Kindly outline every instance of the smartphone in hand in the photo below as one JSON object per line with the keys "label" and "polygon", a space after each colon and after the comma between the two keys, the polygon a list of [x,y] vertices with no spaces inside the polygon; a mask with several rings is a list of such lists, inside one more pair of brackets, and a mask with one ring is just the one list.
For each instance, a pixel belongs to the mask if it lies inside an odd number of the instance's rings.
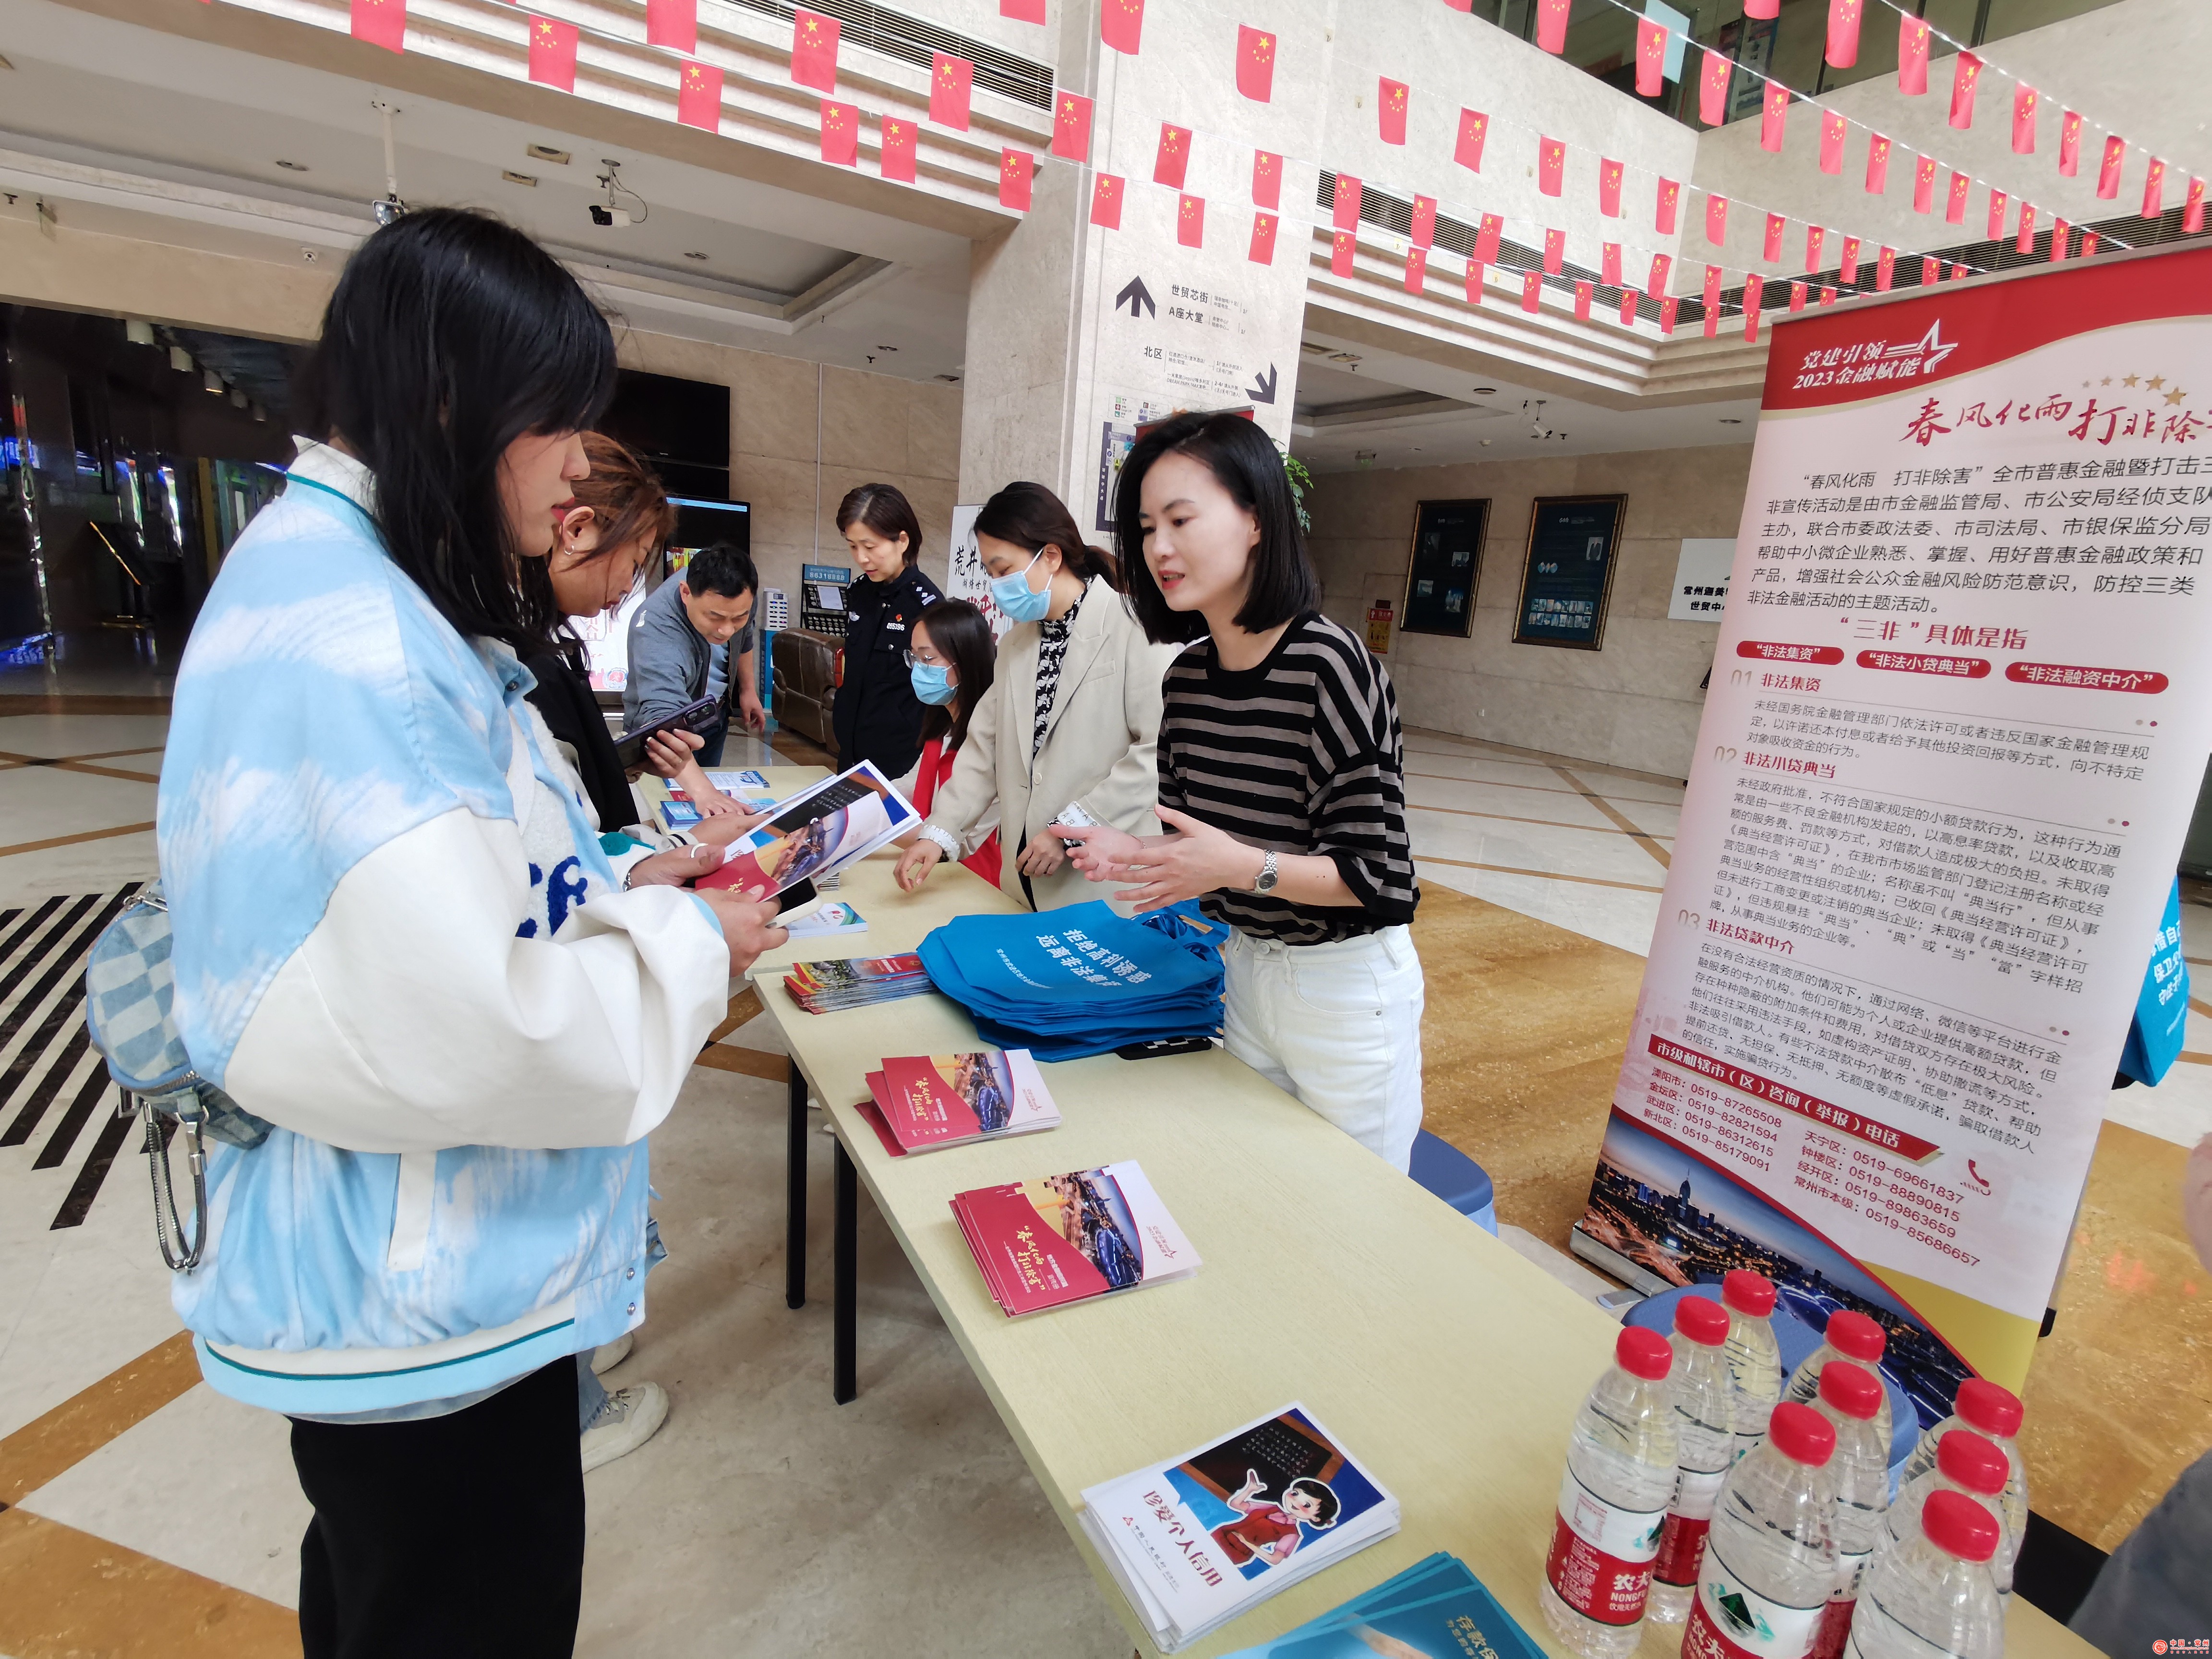
{"label": "smartphone in hand", "polygon": [[626,770],[645,764],[645,745],[647,739],[659,732],[679,728],[703,734],[713,727],[719,704],[717,698],[705,697],[660,719],[624,732],[616,742],[617,758]]}

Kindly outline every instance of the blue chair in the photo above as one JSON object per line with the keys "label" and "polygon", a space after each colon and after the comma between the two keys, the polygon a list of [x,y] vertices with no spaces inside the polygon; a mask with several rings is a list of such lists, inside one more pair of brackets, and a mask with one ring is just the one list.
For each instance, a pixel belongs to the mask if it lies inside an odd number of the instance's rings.
{"label": "blue chair", "polygon": [[1495,1236],[1498,1232],[1493,1185],[1487,1173],[1474,1161],[1449,1142],[1425,1130],[1419,1132],[1411,1154],[1410,1176],[1419,1185]]}

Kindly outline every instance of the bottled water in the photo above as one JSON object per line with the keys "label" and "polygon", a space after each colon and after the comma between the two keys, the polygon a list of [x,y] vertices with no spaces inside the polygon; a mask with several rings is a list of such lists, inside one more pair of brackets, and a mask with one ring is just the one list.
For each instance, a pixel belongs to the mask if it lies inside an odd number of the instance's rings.
{"label": "bottled water", "polygon": [[1970,1378],[1958,1389],[1954,1415],[1925,1431],[1905,1466],[1901,1479],[1907,1483],[1936,1466],[1937,1445],[1947,1432],[1962,1426],[1983,1436],[2005,1454],[2010,1468],[2000,1516],[2008,1536],[2015,1541],[2024,1537],[2029,1510],[2029,1498],[2025,1465],[2016,1441],[2023,1414],[2021,1401],[2008,1389],[1981,1378]]}
{"label": "bottled water", "polygon": [[1754,1272],[1738,1268],[1723,1276],[1722,1299],[1731,1317],[1726,1353],[1735,1389],[1733,1431],[1735,1437],[1735,1456],[1740,1458],[1757,1445],[1766,1431],[1769,1414],[1781,1395],[1783,1383],[1778,1346],[1770,1322],[1777,1296],[1772,1281]]}
{"label": "bottled water", "polygon": [[1838,1441],[1833,1462],[1837,1495],[1834,1526],[1838,1553],[1838,1577],[1815,1638],[1812,1659],[1838,1659],[1844,1650],[1863,1573],[1882,1530],[1889,1498],[1885,1389],[1877,1374],[1850,1360],[1835,1359],[1824,1367],[1815,1407],[1834,1428]]}
{"label": "bottled water", "polygon": [[1765,1439],[1730,1468],[1717,1500],[1697,1593],[1681,1648],[1682,1659],[1806,1659],[1838,1577],[1838,1557],[1833,1534],[1835,1430],[1816,1410],[1785,1401],[1774,1407]]}
{"label": "bottled water", "polygon": [[1585,1659],[1626,1659],[1639,1644],[1653,1562],[1675,1478],[1679,1449],[1675,1411],[1667,1381],[1674,1357],[1667,1340],[1656,1332],[1626,1327],[1616,1340],[1615,1361],[1594,1387],[1576,1418],[1540,1602],[1548,1624],[1564,1644]]}
{"label": "bottled water", "polygon": [[1678,1478],[1655,1563],[1649,1615],[1659,1623],[1675,1624],[1686,1619],[1694,1595],[1714,1499],[1733,1458],[1733,1382],[1724,1357],[1730,1318],[1721,1304],[1704,1297],[1684,1297],[1674,1309],[1674,1368],[1670,1379],[1680,1440]]}
{"label": "bottled water", "polygon": [[1887,1546],[1896,1546],[1919,1535],[1923,1507],[1936,1491],[1955,1491],[1985,1506],[1997,1521],[2001,1538],[1990,1564],[1995,1588],[2002,1599],[2011,1592],[2013,1565],[2021,1542],[2003,1524],[2002,1497],[2007,1484],[2008,1467],[2005,1454],[1992,1442],[1971,1430],[1955,1429],[1946,1433],[1938,1444],[1936,1466],[1905,1484],[1887,1514]]}
{"label": "bottled water", "polygon": [[1912,1541],[1886,1552],[1869,1571],[1850,1627],[1847,1652],[1851,1659],[2002,1659],[2003,1632],[2002,1607],[1987,1565],[1999,1544],[1999,1527],[1990,1510],[1957,1492],[1940,1491],[1930,1495],[1923,1509],[1924,1528]]}
{"label": "bottled water", "polygon": [[[1867,1315],[1844,1309],[1830,1316],[1820,1346],[1791,1374],[1782,1397],[1812,1405],[1820,1397],[1821,1376],[1828,1364],[1838,1359],[1848,1360],[1880,1377],[1879,1366],[1886,1347],[1886,1332],[1880,1323]],[[1885,1469],[1894,1424],[1886,1388],[1875,1421],[1881,1441]]]}

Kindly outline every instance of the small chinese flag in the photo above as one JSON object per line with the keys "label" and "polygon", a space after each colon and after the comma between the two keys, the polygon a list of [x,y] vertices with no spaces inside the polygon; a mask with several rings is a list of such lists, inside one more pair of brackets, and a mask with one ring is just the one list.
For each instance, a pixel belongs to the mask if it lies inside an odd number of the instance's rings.
{"label": "small chinese flag", "polygon": [[2096,193],[2100,199],[2117,199],[2125,153],[2125,143],[2120,137],[2114,135],[2107,137],[2101,159]]}
{"label": "small chinese flag", "polygon": [[1728,199],[1723,196],[1707,194],[1705,214],[1705,233],[1708,241],[1717,246],[1725,245]]}
{"label": "small chinese flag", "polygon": [[1859,256],[1862,244],[1860,238],[1846,236],[1843,240],[1839,278],[1844,284],[1854,285],[1857,283]]}
{"label": "small chinese flag", "polygon": [[1463,108],[1460,117],[1454,161],[1472,170],[1480,172],[1488,121],[1486,114]]}
{"label": "small chinese flag", "polygon": [[1709,305],[1705,307],[1703,320],[1703,333],[1706,338],[1716,338],[1718,331],[1719,313],[1717,306]]}
{"label": "small chinese flag", "polygon": [[1046,22],[1045,0],[1000,0],[1000,15],[1010,20],[1042,25]]}
{"label": "small chinese flag", "polygon": [[1876,277],[1876,290],[1881,292],[1889,292],[1893,285],[1896,254],[1893,248],[1885,246],[1880,248],[1877,258]]}
{"label": "small chinese flag", "polygon": [[647,45],[665,47],[690,56],[696,52],[696,0],[647,0]]}
{"label": "small chinese flag", "polygon": [[820,154],[822,161],[831,165],[856,166],[860,118],[857,106],[823,99],[820,106]]}
{"label": "small chinese flag", "polygon": [[1139,53],[1144,11],[1144,0],[1102,0],[1100,39],[1106,46],[1126,54],[1133,55]]}
{"label": "small chinese flag", "polygon": [[575,25],[532,15],[529,24],[529,77],[532,82],[574,93],[580,32]]}
{"label": "small chinese flag", "polygon": [[1842,170],[1848,125],[1844,116],[1832,111],[1824,111],[1819,165],[1822,173],[1838,176]]}
{"label": "small chinese flag", "polygon": [[2162,190],[2166,165],[2162,160],[2153,158],[2148,161],[2141,212],[2141,216],[2146,219],[2154,219],[2161,216],[2163,211]]}
{"label": "small chinese flag", "polygon": [[1778,82],[1769,81],[1765,85],[1763,98],[1760,142],[1762,149],[1777,154],[1783,149],[1786,112],[1791,98],[1789,88]]}
{"label": "small chinese flag", "polygon": [[1720,306],[1720,295],[1723,273],[1721,267],[1708,263],[1705,269],[1703,298],[1709,315],[1717,314]]}
{"label": "small chinese flag", "polygon": [[1203,246],[1205,204],[1202,198],[1183,193],[1180,198],[1177,223],[1179,245],[1199,249]]}
{"label": "small chinese flag", "polygon": [[1948,119],[1950,126],[1964,130],[1971,127],[1973,117],[1976,89],[1984,63],[1972,52],[1961,52],[1955,61],[1954,82]]}
{"label": "small chinese flag", "polygon": [[1331,268],[1333,274],[1340,277],[1348,277],[1352,275],[1356,245],[1355,234],[1350,231],[1338,230],[1332,233]]}
{"label": "small chinese flag", "polygon": [[1276,214],[1260,210],[1255,216],[1248,253],[1248,261],[1272,266],[1277,232],[1278,220]]}
{"label": "small chinese flag", "polygon": [[1361,181],[1358,178],[1340,173],[1335,176],[1332,200],[1332,225],[1339,230],[1357,230],[1362,202]]}
{"label": "small chinese flag", "polygon": [[1435,227],[1437,212],[1437,204],[1435,198],[1416,194],[1410,216],[1408,238],[1415,246],[1425,248],[1433,245],[1435,238]]}
{"label": "small chinese flag", "polygon": [[1778,15],[1780,0],[1745,0],[1744,11],[1746,16],[1753,19],[1772,19]]}
{"label": "small chinese flag", "polygon": [[1545,233],[1543,270],[1547,276],[1562,274],[1564,259],[1565,231],[1554,228],[1547,228]]}
{"label": "small chinese flag", "polygon": [[915,182],[918,139],[918,125],[912,120],[886,116],[881,121],[880,175],[888,179]]}
{"label": "small chinese flag", "polygon": [[1675,233],[1680,186],[1678,182],[1663,177],[1658,179],[1655,216],[1656,228],[1660,234],[1672,234]]}
{"label": "small chinese flag", "polygon": [[1727,100],[1735,61],[1716,47],[1705,47],[1701,63],[1699,118],[1707,125],[1716,126],[1726,124]]}
{"label": "small chinese flag", "polygon": [[1559,197],[1562,192],[1565,155],[1565,143],[1547,137],[1540,137],[1538,180],[1540,191],[1547,196]]}
{"label": "small chinese flag", "polygon": [[1609,158],[1601,158],[1600,165],[1600,203],[1601,213],[1607,216],[1620,216],[1620,198],[1624,171],[1622,163]]}
{"label": "small chinese flag", "polygon": [[2015,84],[2013,112],[2012,149],[2014,153],[2022,155],[2033,154],[2035,148],[2038,94],[2035,89],[2022,81]]}
{"label": "small chinese flag", "polygon": [[973,64],[968,61],[945,53],[933,53],[929,118],[935,124],[963,131],[969,130],[972,92]]}
{"label": "small chinese flag", "polygon": [[1623,326],[1633,328],[1638,319],[1638,295],[1634,289],[1622,289],[1620,303],[1620,321]]}
{"label": "small chinese flag", "polygon": [[1524,273],[1521,304],[1522,309],[1526,313],[1534,314],[1540,312],[1543,283],[1542,273],[1531,269]]}
{"label": "small chinese flag", "polygon": [[1863,0],[1830,0],[1826,59],[1829,66],[1840,69],[1854,67],[1856,60]]}
{"label": "small chinese flag", "polygon": [[1495,213],[1485,213],[1479,227],[1474,258],[1480,264],[1492,264],[1498,263],[1502,234],[1502,218]]}
{"label": "small chinese flag", "polygon": [[2194,234],[2203,231],[2205,217],[2205,182],[2202,177],[2192,177],[2185,196],[2182,229],[2185,234]]}
{"label": "small chinese flag", "polygon": [[723,70],[690,60],[684,64],[679,72],[678,104],[679,122],[711,131],[719,131],[723,87]]}
{"label": "small chinese flag", "polygon": [[1802,281],[1793,281],[1790,285],[1789,309],[1795,313],[1805,309],[1807,293],[1807,284]]}
{"label": "small chinese flag", "polygon": [[1469,257],[1465,273],[1465,298],[1470,305],[1480,305],[1486,287],[1486,265],[1479,258]]}
{"label": "small chinese flag", "polygon": [[406,15],[405,0],[350,0],[349,27],[352,37],[398,53],[404,51]]}
{"label": "small chinese flag", "polygon": [[1779,261],[1783,256],[1783,246],[1787,222],[1784,215],[1770,211],[1766,217],[1762,258],[1770,262]]}
{"label": "small chinese flag", "polygon": [[1403,283],[1406,292],[1419,295],[1424,293],[1427,249],[1418,243],[1407,248]]}
{"label": "small chinese flag", "polygon": [[1589,317],[1594,290],[1593,284],[1586,280],[1577,280],[1575,284],[1574,313],[1577,320],[1587,321]]}
{"label": "small chinese flag", "polygon": [[2070,228],[2067,221],[2060,217],[2054,221],[2049,258],[2051,262],[2063,262],[2068,256],[2068,245]]}
{"label": "small chinese flag", "polygon": [[1939,279],[1942,270],[1942,262],[1936,258],[1923,256],[1921,262],[1921,285],[1925,286],[1934,285]]}
{"label": "small chinese flag", "polygon": [[2002,239],[2005,232],[2008,198],[2006,192],[1994,188],[1990,190],[1988,206],[1986,233],[1987,239],[1994,241]]}
{"label": "small chinese flag", "polygon": [[1948,280],[1957,281],[1966,279],[1972,274],[1964,263],[1954,262],[1950,267]]}
{"label": "small chinese flag", "polygon": [[1638,33],[1635,88],[1639,97],[1656,98],[1663,92],[1668,30],[1662,23],[1648,17],[1638,17],[1637,23]]}
{"label": "small chinese flag", "polygon": [[1054,134],[1049,152],[1055,156],[1078,163],[1086,163],[1090,161],[1093,100],[1063,89],[1056,94]]}
{"label": "small chinese flag", "polygon": [[1035,159],[1027,152],[1007,148],[1002,149],[1000,194],[1000,206],[1026,213],[1030,209]]}
{"label": "small chinese flag", "polygon": [[1654,253],[1645,288],[1646,294],[1656,302],[1663,302],[1667,297],[1667,287],[1671,264],[1671,257],[1664,253]]}
{"label": "small chinese flag", "polygon": [[1190,151],[1192,137],[1189,130],[1163,122],[1156,153],[1153,182],[1180,191],[1184,185]]}
{"label": "small chinese flag", "polygon": [[2080,258],[2086,258],[2093,255],[2096,252],[2100,239],[2099,232],[2092,230],[2084,231],[2080,251]]}
{"label": "small chinese flag", "polygon": [[1928,88],[1928,73],[1930,48],[1930,25],[1923,19],[1900,12],[1898,56],[1898,82],[1899,93],[1910,95],[1923,95]]}
{"label": "small chinese flag", "polygon": [[801,9],[795,12],[789,76],[796,84],[811,87],[823,92],[835,92],[840,25],[838,20]]}
{"label": "small chinese flag", "polygon": [[1263,103],[1271,101],[1273,73],[1276,52],[1276,35],[1241,24],[1238,30],[1238,53],[1236,76],[1237,89],[1243,97]]}
{"label": "small chinese flag", "polygon": [[2080,143],[2083,123],[2081,116],[2074,111],[2066,110],[2062,116],[2058,170],[2062,176],[2073,177],[2078,174]]}
{"label": "small chinese flag", "polygon": [[1945,217],[1948,223],[1957,225],[1965,223],[1966,210],[1972,182],[1970,177],[1954,169],[1950,175]]}
{"label": "small chinese flag", "polygon": [[1743,295],[1743,312],[1745,318],[1744,338],[1748,342],[1757,342],[1760,320],[1763,278],[1757,273],[1750,273],[1747,276]]}
{"label": "small chinese flag", "polygon": [[1608,241],[1601,244],[1601,282],[1607,286],[1618,287],[1622,284],[1622,247],[1620,243]]}
{"label": "small chinese flag", "polygon": [[1815,225],[1808,225],[1806,237],[1804,266],[1808,271],[1816,271],[1820,268],[1826,234],[1824,228]]}
{"label": "small chinese flag", "polygon": [[1913,208],[1916,212],[1923,214],[1932,210],[1937,163],[1932,156],[1923,155],[1917,157],[1914,181]]}
{"label": "small chinese flag", "polygon": [[1255,150],[1252,176],[1252,198],[1255,207],[1270,210],[1279,209],[1282,172],[1282,158],[1278,154]]}
{"label": "small chinese flag", "polygon": [[1120,228],[1125,180],[1122,176],[1100,173],[1095,177],[1093,199],[1090,216],[1091,225],[1115,231]]}
{"label": "small chinese flag", "polygon": [[1402,145],[1406,143],[1409,90],[1406,83],[1378,76],[1378,102],[1377,108],[1380,138],[1386,143]]}
{"label": "small chinese flag", "polygon": [[1838,291],[1835,288],[1824,286],[1820,289],[1819,304],[1824,307],[1832,305],[1838,297]]}
{"label": "small chinese flag", "polygon": [[1865,187],[1867,193],[1879,195],[1886,193],[1887,172],[1892,141],[1885,136],[1875,133],[1869,139]]}
{"label": "small chinese flag", "polygon": [[1556,55],[1564,52],[1571,0],[1538,0],[1535,41],[1541,50]]}
{"label": "small chinese flag", "polygon": [[1668,295],[1659,300],[1661,331],[1663,336],[1670,336],[1674,333],[1678,309],[1678,302],[1674,296]]}

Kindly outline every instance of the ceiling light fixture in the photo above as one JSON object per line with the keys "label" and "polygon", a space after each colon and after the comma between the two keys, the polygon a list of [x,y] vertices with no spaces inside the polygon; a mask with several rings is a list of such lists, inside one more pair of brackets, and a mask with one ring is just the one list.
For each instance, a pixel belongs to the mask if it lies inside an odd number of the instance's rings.
{"label": "ceiling light fixture", "polygon": [[539,181],[536,176],[518,172],[509,169],[502,169],[501,176],[503,181],[526,187],[536,187]]}
{"label": "ceiling light fixture", "polygon": [[274,164],[283,170],[304,173],[310,170],[307,165],[283,158],[276,158]]}
{"label": "ceiling light fixture", "polygon": [[1496,388],[1490,386],[1479,386],[1472,388],[1474,395],[1483,396],[1492,396],[1496,394]]}
{"label": "ceiling light fixture", "polygon": [[532,159],[558,165],[568,165],[572,158],[569,152],[546,144],[532,143],[526,147],[526,154]]}
{"label": "ceiling light fixture", "polygon": [[685,258],[695,261],[706,261],[710,258],[707,252],[701,251],[687,251],[682,255]]}
{"label": "ceiling light fixture", "polygon": [[1740,425],[1744,423],[1741,418],[1734,417],[1719,417],[1719,424]]}

